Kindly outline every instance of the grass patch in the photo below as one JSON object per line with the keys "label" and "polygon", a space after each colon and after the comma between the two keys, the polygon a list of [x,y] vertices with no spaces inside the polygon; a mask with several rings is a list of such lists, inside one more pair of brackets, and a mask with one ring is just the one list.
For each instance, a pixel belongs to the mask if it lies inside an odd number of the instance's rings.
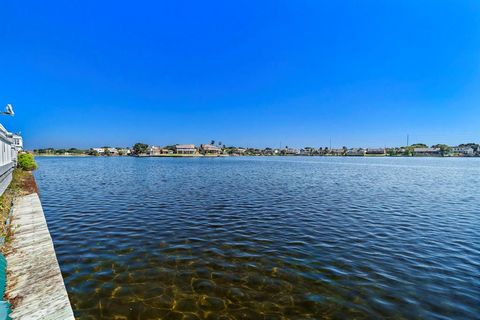
{"label": "grass patch", "polygon": [[[18,168],[13,171],[12,180],[9,186],[6,190],[3,195],[0,196],[0,225],[2,226],[1,231],[1,236],[5,239],[5,243],[8,244],[13,234],[12,223],[10,223],[7,227],[6,222],[7,222],[14,198],[20,196],[27,195],[33,193],[38,193],[38,189],[34,178],[32,172]],[[5,246],[3,246],[2,251],[5,251]]]}

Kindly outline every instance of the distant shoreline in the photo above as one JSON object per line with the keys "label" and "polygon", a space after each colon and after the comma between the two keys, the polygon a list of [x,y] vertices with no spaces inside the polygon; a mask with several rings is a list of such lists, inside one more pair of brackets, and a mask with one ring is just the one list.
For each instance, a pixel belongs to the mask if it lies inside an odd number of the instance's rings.
{"label": "distant shoreline", "polygon": [[104,156],[100,155],[96,156],[94,155],[80,154],[73,155],[57,154],[34,154],[35,157],[84,157],[105,158],[109,158],[128,157],[139,158],[162,157],[184,158],[205,157],[211,158],[222,157],[230,157],[230,155],[207,155],[197,154],[193,155],[187,154],[175,154],[153,155],[118,155]]}
{"label": "distant shoreline", "polygon": [[175,154],[153,155],[122,155],[100,156],[81,154],[76,155],[34,154],[35,157],[53,157],[74,158],[78,157],[83,158],[89,157],[96,158],[122,158],[126,157],[139,158],[219,158],[232,157],[236,158],[243,157],[309,157],[319,157],[350,158],[480,158],[479,156],[443,156],[421,155],[408,156],[404,155],[367,155],[361,156],[339,155],[207,155],[197,154],[193,155],[187,154]]}

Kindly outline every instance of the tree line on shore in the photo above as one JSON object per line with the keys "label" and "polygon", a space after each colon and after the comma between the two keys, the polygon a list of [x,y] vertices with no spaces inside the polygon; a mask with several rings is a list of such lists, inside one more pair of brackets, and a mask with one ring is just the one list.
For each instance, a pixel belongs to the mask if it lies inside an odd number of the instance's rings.
{"label": "tree line on shore", "polygon": [[[99,148],[95,148],[84,149],[74,148],[61,148],[57,149],[53,148],[43,148],[39,149],[35,149],[34,148],[33,153],[39,155],[88,155],[97,156],[101,154],[96,150],[94,150]],[[125,155],[127,154],[122,154],[122,150],[126,150],[127,148],[129,151],[129,148],[117,147],[113,149],[116,149],[119,153],[119,155]],[[109,150],[113,148],[111,147],[106,146],[108,147],[102,147],[102,149],[105,149]]]}
{"label": "tree line on shore", "polygon": [[[376,150],[378,154],[384,154],[390,156],[410,156],[415,155],[415,151],[421,149],[430,150],[434,150],[437,155],[446,156],[458,155],[458,149],[467,150],[466,155],[475,156],[480,156],[480,145],[475,143],[465,143],[454,147],[444,144],[438,144],[430,146],[423,143],[418,143],[402,147],[391,147],[371,149],[367,148],[348,148],[344,146],[340,148],[318,147],[320,148],[306,147],[299,149],[291,148],[287,146],[283,148],[247,148],[231,146],[226,146],[220,142],[217,143],[223,154],[228,155],[303,155],[307,156],[338,155],[353,155],[357,152],[361,152],[362,150],[368,154],[368,150]],[[58,149],[52,148],[34,149],[33,152],[39,155],[86,155],[97,156],[102,155],[106,156],[117,155],[122,156],[148,154],[150,146],[148,144],[139,142],[132,147],[112,147],[106,146],[99,148],[80,149],[78,148],[62,148]],[[176,145],[168,145],[161,148],[174,152]],[[215,141],[211,140],[211,145],[215,145]]]}

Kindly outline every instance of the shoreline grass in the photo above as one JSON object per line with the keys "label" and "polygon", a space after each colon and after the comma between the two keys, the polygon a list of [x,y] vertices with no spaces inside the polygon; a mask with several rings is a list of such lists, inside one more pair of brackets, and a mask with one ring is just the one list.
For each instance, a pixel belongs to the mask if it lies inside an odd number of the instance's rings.
{"label": "shoreline grass", "polygon": [[38,188],[33,175],[31,171],[27,171],[20,168],[15,168],[12,174],[12,180],[8,187],[0,197],[0,222],[3,227],[1,236],[4,238],[4,243],[0,251],[5,254],[8,249],[8,244],[13,234],[12,223],[7,223],[10,216],[10,212],[15,198],[21,196],[33,193],[38,193]]}

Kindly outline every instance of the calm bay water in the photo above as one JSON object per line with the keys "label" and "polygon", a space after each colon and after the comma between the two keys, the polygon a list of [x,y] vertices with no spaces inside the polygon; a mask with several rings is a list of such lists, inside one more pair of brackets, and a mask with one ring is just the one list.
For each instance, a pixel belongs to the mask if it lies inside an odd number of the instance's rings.
{"label": "calm bay water", "polygon": [[197,159],[145,158],[93,158],[37,158],[40,166],[36,175],[46,216],[67,288],[76,316],[81,319],[361,319],[383,318],[402,319],[480,319],[480,159],[383,158],[257,157]]}

